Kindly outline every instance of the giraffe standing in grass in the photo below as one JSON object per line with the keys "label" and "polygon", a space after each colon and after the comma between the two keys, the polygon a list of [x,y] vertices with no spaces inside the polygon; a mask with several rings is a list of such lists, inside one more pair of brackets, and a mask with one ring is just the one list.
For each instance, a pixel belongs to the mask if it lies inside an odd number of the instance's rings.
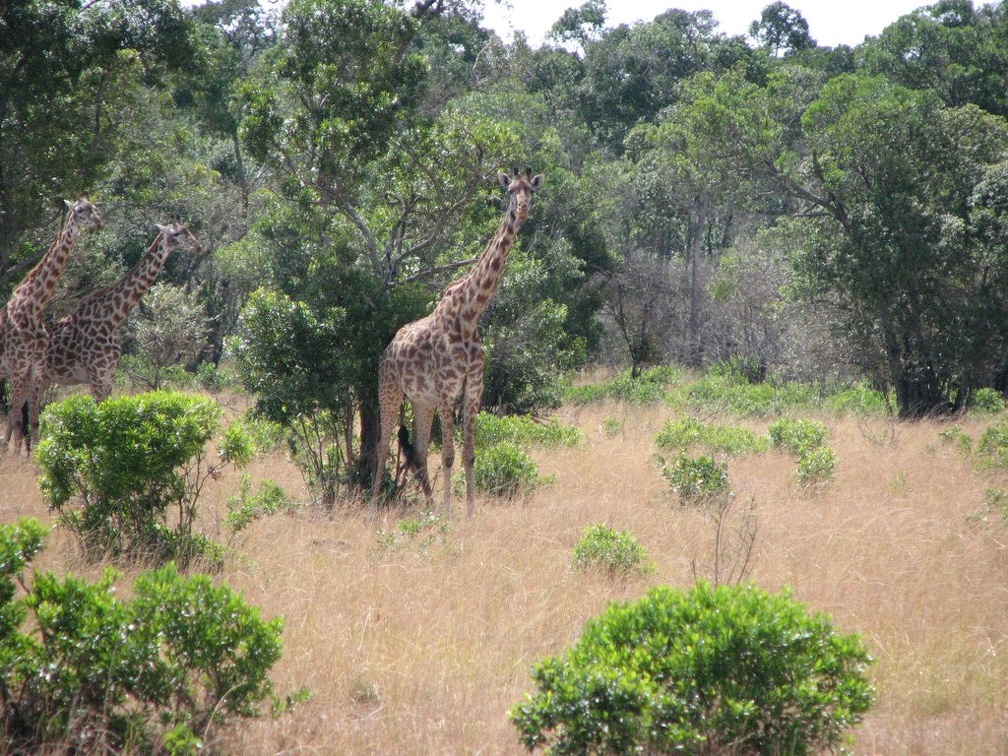
{"label": "giraffe standing in grass", "polygon": [[481,317],[497,288],[521,223],[528,217],[533,193],[543,184],[543,175],[532,176],[530,168],[523,174],[499,174],[500,182],[510,196],[505,216],[485,251],[469,273],[448,285],[433,312],[426,317],[401,327],[382,355],[379,370],[380,429],[371,499],[375,504],[379,494],[392,435],[404,397],[411,401],[414,417],[414,455],[417,474],[429,505],[433,500],[427,467],[428,449],[434,413],[440,416],[443,437],[444,509],[446,516],[451,513],[451,477],[455,454],[453,431],[455,405],[461,396],[463,407],[462,459],[466,478],[467,512],[470,517],[475,511],[475,494],[473,477],[475,424],[483,393],[484,351],[477,329]]}
{"label": "giraffe standing in grass", "polygon": [[30,455],[32,438],[24,425],[22,409],[25,401],[29,401],[29,418],[38,411],[31,401],[45,355],[48,341],[48,333],[42,321],[43,310],[50,300],[69,259],[74,244],[81,230],[88,228],[100,229],[103,223],[95,206],[87,198],[80,198],[74,203],[64,200],[69,210],[59,234],[45,255],[14,291],[0,315],[0,379],[8,378],[10,406],[4,437],[5,448],[10,448],[11,441],[19,451],[23,440]]}
{"label": "giraffe standing in grass", "polygon": [[117,328],[138,303],[157,278],[173,249],[180,248],[196,253],[201,251],[201,244],[176,218],[170,225],[158,226],[159,233],[140,261],[116,283],[94,292],[83,299],[72,313],[54,324],[47,348],[41,378],[37,383],[36,405],[41,401],[42,395],[51,383],[67,385],[87,384],[96,401],[102,401],[109,395],[122,349],[115,337]]}

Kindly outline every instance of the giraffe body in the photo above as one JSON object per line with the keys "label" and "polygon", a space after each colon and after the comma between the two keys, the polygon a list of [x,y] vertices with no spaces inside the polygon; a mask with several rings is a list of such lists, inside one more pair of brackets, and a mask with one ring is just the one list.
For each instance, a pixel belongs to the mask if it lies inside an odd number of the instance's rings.
{"label": "giraffe body", "polygon": [[5,429],[4,444],[8,449],[12,441],[19,450],[23,440],[30,454],[31,442],[28,428],[24,427],[22,409],[25,401],[29,401],[29,419],[34,415],[37,419],[37,408],[31,400],[41,373],[48,341],[48,333],[42,321],[42,315],[65,268],[75,242],[81,230],[88,228],[101,229],[102,222],[97,210],[89,200],[81,198],[74,202],[65,201],[69,210],[59,234],[42,259],[28,274],[12,294],[0,316],[0,378],[8,378],[10,387],[10,408]]}
{"label": "giraffe body", "polygon": [[195,237],[176,220],[168,226],[158,226],[159,234],[138,263],[116,283],[94,292],[83,299],[74,311],[54,325],[46,351],[41,379],[37,383],[36,405],[51,382],[66,385],[87,384],[96,401],[102,401],[109,395],[122,349],[116,338],[116,330],[155,281],[173,249],[180,248],[199,253],[201,246]]}
{"label": "giraffe body", "polygon": [[390,442],[403,399],[410,399],[414,416],[414,451],[418,477],[428,503],[432,502],[432,488],[428,477],[427,460],[433,418],[436,412],[441,419],[445,514],[451,512],[451,478],[455,455],[453,432],[456,405],[461,398],[463,423],[462,458],[466,479],[467,511],[471,517],[475,508],[475,493],[473,477],[475,422],[483,393],[484,350],[477,328],[483,313],[496,290],[521,223],[528,215],[532,194],[542,185],[543,175],[532,176],[528,168],[525,174],[499,174],[500,183],[509,191],[510,199],[504,218],[484,253],[467,275],[449,284],[432,314],[401,327],[383,354],[379,367],[380,430],[371,500],[377,501]]}

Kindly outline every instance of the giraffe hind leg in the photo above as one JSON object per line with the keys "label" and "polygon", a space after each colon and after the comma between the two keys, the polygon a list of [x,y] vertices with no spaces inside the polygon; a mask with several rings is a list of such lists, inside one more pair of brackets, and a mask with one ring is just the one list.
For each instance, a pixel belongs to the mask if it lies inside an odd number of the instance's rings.
{"label": "giraffe hind leg", "polygon": [[370,502],[373,507],[377,505],[385,475],[385,465],[387,460],[392,434],[397,421],[397,416],[404,397],[402,392],[393,376],[388,375],[384,370],[380,370],[379,377],[379,435],[376,449]]}

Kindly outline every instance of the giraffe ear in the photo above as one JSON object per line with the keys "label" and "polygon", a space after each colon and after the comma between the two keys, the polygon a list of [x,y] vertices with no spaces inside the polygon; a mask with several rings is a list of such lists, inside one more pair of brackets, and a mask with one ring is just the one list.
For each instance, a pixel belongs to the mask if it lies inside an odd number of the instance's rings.
{"label": "giraffe ear", "polygon": [[64,198],[63,200],[68,209],[74,209],[75,204],[69,200],[68,200]]}
{"label": "giraffe ear", "polygon": [[164,234],[168,233],[171,229],[171,225],[163,225],[155,223],[155,225],[158,230],[160,234]]}
{"label": "giraffe ear", "polygon": [[502,187],[506,190],[509,186],[511,182],[511,178],[508,174],[503,172],[498,172],[498,179]]}
{"label": "giraffe ear", "polygon": [[530,183],[533,190],[538,190],[544,182],[544,174],[539,174],[533,177],[532,176]]}

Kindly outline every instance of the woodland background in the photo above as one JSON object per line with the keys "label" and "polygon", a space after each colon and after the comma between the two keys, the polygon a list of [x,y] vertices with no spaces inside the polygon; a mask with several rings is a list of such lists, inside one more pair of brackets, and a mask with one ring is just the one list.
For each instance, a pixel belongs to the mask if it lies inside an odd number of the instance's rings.
{"label": "woodland background", "polygon": [[502,213],[494,173],[528,164],[547,178],[482,327],[488,349],[485,407],[501,413],[541,414],[557,407],[567,377],[590,363],[629,366],[634,376],[649,365],[672,363],[702,369],[728,360],[753,381],[802,380],[828,386],[862,380],[887,393],[900,417],[961,410],[980,387],[1006,388],[1008,212],[1008,5],[949,0],[920,8],[856,47],[820,47],[801,14],[780,2],[768,5],[744,38],[720,35],[711,13],[670,10],[647,23],[605,29],[605,2],[591,0],[558,18],[545,45],[534,49],[520,36],[507,45],[480,25],[481,5],[470,1],[294,0],[281,8],[231,0],[182,9],[175,0],[27,2],[0,6],[0,289],[11,290],[43,253],[57,229],[65,197],[88,194],[106,218],[106,230],[83,239],[49,315],[55,318],[137,260],[169,214],[179,214],[207,251],[198,259],[175,255],[124,333],[132,359],[122,366],[153,386],[184,369],[206,381],[239,378],[269,418],[338,446],[329,488],[366,479],[376,415],[375,378],[379,353],[400,325],[426,313],[443,287],[478,255]]}

